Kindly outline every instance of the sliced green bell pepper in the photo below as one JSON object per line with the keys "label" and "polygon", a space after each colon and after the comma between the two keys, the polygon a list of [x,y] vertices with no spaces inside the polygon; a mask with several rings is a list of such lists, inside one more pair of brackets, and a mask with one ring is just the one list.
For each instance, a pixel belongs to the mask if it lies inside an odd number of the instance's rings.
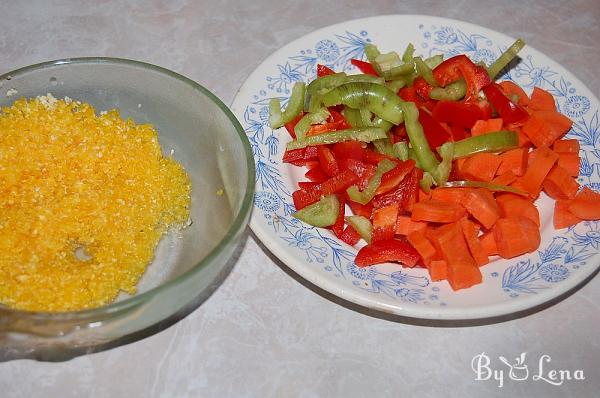
{"label": "sliced green bell pepper", "polygon": [[363,191],[359,191],[358,186],[354,185],[350,187],[346,190],[349,198],[355,202],[365,205],[375,196],[375,192],[381,183],[381,179],[384,174],[396,167],[396,163],[385,158],[384,160],[380,161],[373,176],[371,178],[367,186]]}
{"label": "sliced green bell pepper", "polygon": [[317,227],[328,227],[336,223],[340,207],[337,195],[333,194],[331,195],[323,196],[318,202],[311,204],[292,214],[292,216],[310,225]]}
{"label": "sliced green bell pepper", "polygon": [[477,136],[470,137],[456,142],[454,142],[454,153],[453,158],[456,159],[473,155],[473,154],[483,152],[499,152],[518,147],[519,142],[518,133],[511,131],[502,130],[502,131],[493,132]]}
{"label": "sliced green bell pepper", "polygon": [[387,137],[386,133],[383,129],[374,127],[367,127],[363,128],[355,128],[343,130],[339,130],[306,137],[302,140],[294,140],[289,142],[286,147],[289,150],[303,148],[309,146],[331,144],[344,141],[356,141],[369,142]]}
{"label": "sliced green bell pepper", "polygon": [[503,69],[515,58],[520,50],[525,46],[525,42],[519,38],[504,52],[500,56],[494,63],[487,68],[488,73],[489,77],[493,80],[500,72]]}
{"label": "sliced green bell pepper", "polygon": [[279,99],[271,99],[269,106],[269,124],[272,129],[280,128],[295,118],[303,111],[304,105],[306,86],[304,82],[296,82],[292,89],[291,95],[285,110],[282,113]]}
{"label": "sliced green bell pepper", "polygon": [[313,112],[309,112],[302,117],[294,127],[294,132],[296,135],[296,139],[300,141],[304,139],[306,132],[310,129],[311,125],[324,123],[330,115],[329,111],[323,107]]}
{"label": "sliced green bell pepper", "polygon": [[373,228],[370,220],[363,216],[355,215],[345,217],[346,222],[356,230],[363,240],[364,239],[367,243],[371,243],[372,234],[372,230]]}

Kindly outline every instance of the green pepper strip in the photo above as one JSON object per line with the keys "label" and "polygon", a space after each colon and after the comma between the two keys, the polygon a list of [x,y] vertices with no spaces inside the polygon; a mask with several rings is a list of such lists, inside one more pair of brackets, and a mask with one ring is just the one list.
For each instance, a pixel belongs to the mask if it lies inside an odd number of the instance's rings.
{"label": "green pepper strip", "polygon": [[413,60],[413,56],[415,49],[412,43],[409,43],[406,48],[402,56],[402,61],[406,63],[410,62]]}
{"label": "green pepper strip", "polygon": [[293,87],[290,98],[285,110],[281,113],[280,102],[278,98],[271,99],[269,106],[269,123],[271,128],[274,129],[281,127],[292,120],[303,111],[304,105],[304,100],[306,88],[305,83],[301,82],[296,82]]}
{"label": "green pepper strip", "polygon": [[349,124],[354,128],[366,127],[363,122],[362,119],[360,110],[348,107],[345,107],[342,112],[343,115]]}
{"label": "green pepper strip", "polygon": [[403,121],[403,114],[401,106],[403,102],[395,93],[387,87],[379,84],[359,82],[360,83],[347,83],[337,87],[326,94],[322,98],[323,104],[328,107],[343,104],[352,108],[365,108],[387,121],[397,125]]}
{"label": "green pepper strip", "polygon": [[302,140],[294,140],[289,142],[286,147],[289,150],[304,148],[304,147],[318,145],[325,145],[345,141],[356,141],[369,142],[387,137],[386,133],[383,129],[374,127],[365,127],[363,128],[355,128],[328,132],[316,135],[307,136]]}
{"label": "green pepper strip", "polygon": [[395,92],[398,92],[399,90],[407,85],[406,79],[402,78],[397,79],[386,82],[386,86]]}
{"label": "green pepper strip", "polygon": [[400,57],[396,52],[389,52],[391,53],[382,54],[378,55],[375,59],[375,63],[378,65],[382,72],[386,73],[385,72],[390,70],[403,64]]}
{"label": "green pepper strip", "polygon": [[454,152],[454,143],[450,142],[447,142],[440,146],[437,151],[442,159],[442,160],[438,166],[431,174],[435,181],[438,186],[442,185],[447,182],[452,168],[452,164]]}
{"label": "green pepper strip", "polygon": [[365,205],[375,196],[375,192],[380,185],[383,174],[393,169],[397,164],[391,160],[385,159],[378,163],[378,165],[374,174],[369,181],[368,185],[363,191],[359,191],[358,187],[354,185],[350,187],[346,190],[349,198],[355,202]]}
{"label": "green pepper strip", "polygon": [[418,162],[422,167],[423,170],[431,173],[438,167],[439,163],[429,146],[421,125],[418,120],[419,112],[415,104],[411,102],[402,102],[402,108],[404,112],[405,124],[411,147],[414,151]]}
{"label": "green pepper strip", "polygon": [[528,198],[528,193],[513,187],[509,186],[485,182],[477,181],[466,181],[449,181],[444,184],[441,188],[459,188],[463,187],[468,188],[485,188],[491,191],[508,192],[520,195]]}
{"label": "green pepper strip", "polygon": [[323,107],[314,112],[308,113],[303,116],[298,122],[294,128],[294,131],[296,135],[296,139],[300,141],[304,139],[305,135],[313,124],[320,124],[325,122],[330,115],[329,111]]}
{"label": "green pepper strip", "polygon": [[454,159],[470,156],[476,153],[485,152],[499,152],[518,147],[519,142],[518,133],[511,131],[502,130],[468,138],[458,141],[454,143]]}
{"label": "green pepper strip", "polygon": [[466,89],[467,85],[463,79],[461,79],[450,84],[445,87],[435,87],[430,91],[429,96],[432,99],[442,101],[457,101],[463,98],[466,94]]}
{"label": "green pepper strip", "polygon": [[427,66],[432,70],[443,62],[443,55],[439,54],[425,59],[424,61]]}
{"label": "green pepper strip", "polygon": [[372,233],[373,228],[370,220],[363,216],[355,215],[345,217],[346,222],[355,229],[358,233],[367,243],[371,243]]}
{"label": "green pepper strip", "polygon": [[340,204],[336,194],[323,196],[318,202],[311,204],[296,212],[292,216],[310,225],[317,227],[327,227],[335,224],[338,216]]}
{"label": "green pepper strip", "polygon": [[343,84],[351,82],[363,82],[374,83],[383,85],[385,82],[384,78],[374,76],[367,74],[346,75],[343,71],[335,74],[324,76],[314,80],[307,86],[307,92],[311,95],[322,95]]}
{"label": "green pepper strip", "polygon": [[402,161],[405,161],[409,159],[409,150],[408,146],[405,141],[401,141],[394,144],[393,145],[394,156]]}
{"label": "green pepper strip", "polygon": [[434,185],[435,181],[431,173],[428,172],[424,172],[422,178],[419,183],[420,187],[425,193],[429,193],[431,189],[432,186]]}
{"label": "green pepper strip", "polygon": [[373,141],[373,144],[377,152],[387,155],[391,157],[395,157],[395,152],[394,152],[392,144],[388,136],[386,138]]}
{"label": "green pepper strip", "polygon": [[429,84],[433,86],[437,86],[438,84],[432,73],[432,69],[425,63],[421,57],[414,57],[414,61],[416,70],[418,75],[422,76],[425,81]]}
{"label": "green pepper strip", "polygon": [[365,55],[366,55],[369,62],[375,70],[379,75],[380,76],[382,76],[382,72],[375,60],[380,54],[381,54],[376,45],[371,44],[365,44],[364,47]]}
{"label": "green pepper strip", "polygon": [[517,55],[520,50],[525,46],[525,42],[519,38],[504,52],[501,55],[488,69],[488,74],[491,79],[495,79],[495,78]]}

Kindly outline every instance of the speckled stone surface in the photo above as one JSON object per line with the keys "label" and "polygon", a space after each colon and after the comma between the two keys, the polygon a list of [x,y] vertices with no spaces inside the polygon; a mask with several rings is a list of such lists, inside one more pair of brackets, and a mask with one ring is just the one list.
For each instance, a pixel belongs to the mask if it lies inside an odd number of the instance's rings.
{"label": "speckled stone surface", "polygon": [[[600,391],[600,281],[598,277],[561,302],[528,316],[487,325],[466,327],[408,323],[405,319],[384,317],[352,307],[302,282],[263,249],[249,231],[234,270],[211,298],[181,322],[149,338],[122,347],[60,363],[43,363],[25,360],[0,363],[0,395],[4,397],[350,397],[524,396],[593,397]],[[416,13],[460,19],[520,37],[573,72],[597,95],[600,91],[600,4],[595,0],[561,1],[427,1],[347,1],[307,0],[291,2],[269,0],[239,1],[88,1],[4,1],[0,1],[0,72],[51,59],[95,55],[134,58],[167,67],[202,83],[230,105],[238,88],[257,65],[278,47],[315,29],[345,20],[381,14]],[[545,375],[551,369],[582,370],[586,380],[570,380],[557,387],[543,380],[513,381],[498,356],[504,356],[511,362],[524,351],[532,373],[538,374],[538,359],[545,353],[553,359],[542,368]],[[503,387],[495,380],[477,381],[471,367],[472,357],[483,352],[490,356],[492,368],[505,371]]]}

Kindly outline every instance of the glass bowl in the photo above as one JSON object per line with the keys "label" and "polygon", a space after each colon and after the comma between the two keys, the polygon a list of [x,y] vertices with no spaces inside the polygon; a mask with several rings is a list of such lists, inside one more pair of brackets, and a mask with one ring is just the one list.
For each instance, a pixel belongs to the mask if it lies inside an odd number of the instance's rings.
{"label": "glass bowl", "polygon": [[254,187],[254,164],[249,143],[237,119],[217,97],[195,82],[171,71],[152,65],[130,60],[107,58],[79,58],[54,61],[26,67],[0,76],[0,106],[7,106],[20,97],[30,98],[49,93],[58,99],[66,97],[90,103],[97,112],[117,108],[123,118],[131,117],[138,123],[151,123],[157,128],[161,147],[165,155],[171,154],[187,170],[192,182],[191,216],[192,224],[182,231],[164,236],[155,252],[155,259],[139,282],[137,295],[121,297],[114,303],[94,309],[73,312],[49,313],[18,311],[0,305],[0,360],[19,358],[32,358],[44,360],[60,360],[134,341],[162,329],[184,316],[206,299],[225,277],[235,261],[232,257],[249,219]]}

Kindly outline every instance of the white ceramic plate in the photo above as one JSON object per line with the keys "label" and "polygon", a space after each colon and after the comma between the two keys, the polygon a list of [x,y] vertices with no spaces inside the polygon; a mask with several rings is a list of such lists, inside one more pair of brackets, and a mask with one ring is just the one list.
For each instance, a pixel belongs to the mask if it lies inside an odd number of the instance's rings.
{"label": "white ceramic plate", "polygon": [[[439,53],[449,56],[464,52],[475,61],[484,61],[489,65],[514,39],[486,28],[450,19],[411,15],[391,15],[348,21],[318,30],[288,44],[270,56],[251,74],[236,96],[232,108],[244,127],[253,149],[256,163],[256,190],[251,227],[258,237],[279,259],[304,278],[335,295],[363,306],[409,317],[436,319],[470,319],[492,317],[520,311],[545,303],[578,285],[599,266],[600,225],[595,222],[580,223],[575,228],[555,231],[552,226],[552,201],[543,196],[538,202],[542,225],[542,244],[536,253],[511,260],[495,260],[482,268],[483,284],[454,293],[446,282],[431,282],[425,269],[407,269],[391,263],[359,269],[352,263],[357,250],[343,243],[327,230],[311,227],[291,217],[294,207],[290,196],[303,176],[303,169],[280,162],[285,146],[290,139],[285,129],[273,131],[268,127],[268,101],[277,96],[285,105],[293,82],[314,80],[316,64],[325,64],[338,71],[355,71],[349,61],[353,58],[364,58],[363,44],[373,42],[384,52],[402,51],[409,41],[415,45],[417,54],[428,56]],[[579,80],[554,61],[529,46],[521,52],[522,61],[503,78],[512,79],[530,92],[535,84],[549,91],[555,96],[559,109],[575,122],[569,136],[579,138],[582,145],[582,159],[580,183],[599,190],[600,178],[598,173],[600,125],[598,117],[599,101]]]}

